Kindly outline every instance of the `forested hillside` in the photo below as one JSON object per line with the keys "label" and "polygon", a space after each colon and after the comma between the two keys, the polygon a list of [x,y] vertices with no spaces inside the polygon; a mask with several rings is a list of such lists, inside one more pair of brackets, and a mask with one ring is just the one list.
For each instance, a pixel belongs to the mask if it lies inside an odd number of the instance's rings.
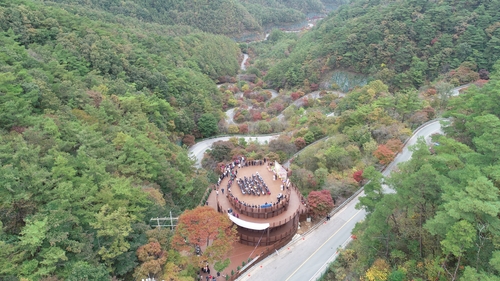
{"label": "forested hillside", "polygon": [[[40,80],[45,83],[64,83],[66,88],[57,87],[59,91],[64,92],[63,98],[52,99],[53,105],[46,99],[40,99],[33,111],[42,112],[48,108],[54,109],[58,107],[57,102],[68,103],[72,106],[81,106],[77,100],[79,95],[85,96],[84,90],[105,86],[105,90],[96,90],[101,94],[120,96],[122,100],[154,98],[160,99],[179,109],[170,115],[155,113],[156,109],[148,105],[141,108],[148,113],[148,120],[162,129],[169,129],[173,132],[181,132],[202,135],[196,123],[203,114],[209,113],[218,120],[223,103],[213,80],[217,77],[236,74],[238,69],[237,59],[239,50],[234,42],[223,36],[212,35],[181,26],[166,26],[145,24],[135,20],[119,20],[104,12],[92,14],[92,18],[76,15],[85,9],[67,11],[53,6],[46,6],[28,1],[7,1],[1,9],[0,27],[7,32],[3,35],[16,41],[25,50],[19,60],[10,55],[5,58],[26,68],[46,68],[51,75],[47,77],[43,75],[30,81],[36,85]],[[57,94],[41,92],[39,96]],[[192,105],[189,111],[182,110],[188,105]],[[11,126],[24,125],[20,120],[21,124],[6,124]],[[59,79],[51,79],[55,75],[60,75]],[[23,63],[24,59],[30,63]]]}
{"label": "forested hillside", "polygon": [[[422,0],[400,1],[372,1],[358,0],[342,6],[319,24],[318,27],[307,33],[298,40],[281,43],[283,50],[284,59],[277,58],[262,64],[265,71],[269,68],[265,79],[276,87],[289,87],[302,86],[306,79],[311,83],[318,83],[324,74],[333,69],[341,69],[368,74],[397,89],[422,86],[427,80],[433,80],[439,75],[456,68],[465,61],[472,62],[478,69],[489,69],[500,57],[500,31],[498,22],[500,21],[500,1],[426,1]],[[463,81],[454,80],[457,85]]]}
{"label": "forested hillside", "polygon": [[[325,137],[325,141],[310,147],[292,162],[293,180],[303,193],[328,188],[336,200],[346,199],[364,180],[373,179],[362,203],[371,213],[366,222],[357,229],[358,242],[340,257],[330,274],[339,280],[382,272],[389,280],[430,279],[496,280],[500,269],[498,208],[499,166],[499,143],[498,73],[483,89],[474,88],[461,98],[450,101],[451,86],[486,78],[500,54],[500,1],[374,1],[358,0],[334,13],[311,32],[303,35],[274,31],[266,42],[246,45],[257,58],[247,72],[256,75],[255,83],[241,81],[217,88],[215,80],[231,80],[239,71],[240,47],[226,35],[262,30],[265,25],[294,22],[345,0],[196,0],[125,0],[5,0],[0,2],[0,280],[137,280],[151,275],[167,280],[192,280],[198,268],[195,260],[173,248],[170,229],[150,229],[149,219],[194,208],[200,201],[214,171],[195,170],[183,144],[192,144],[195,138],[209,137],[220,133],[289,132],[265,146],[235,138],[214,146],[204,164],[211,169],[237,155],[284,161],[303,147]],[[446,129],[447,137],[437,135],[433,152],[421,143],[413,157],[388,183],[398,193],[380,196],[376,168],[390,162],[412,129],[446,111],[455,121]],[[368,74],[375,79],[347,94],[319,91],[319,80],[329,71],[338,68]],[[223,110],[240,104],[235,120],[256,122],[227,125]],[[304,99],[299,107],[284,107],[314,90],[318,99]],[[269,86],[292,89],[278,93],[261,90]],[[187,242],[178,232],[177,242]],[[429,83],[440,76],[444,81]],[[224,251],[215,251],[220,260]]]}
{"label": "forested hillside", "polygon": [[92,0],[88,1],[80,0],[54,0],[44,2],[48,3],[53,2],[70,6],[79,5],[107,11],[115,15],[122,15],[136,18],[142,21],[170,25],[187,25],[211,33],[233,36],[248,32],[262,31],[265,26],[272,24],[297,22],[305,19],[307,13],[321,13],[325,8],[324,4],[337,4],[343,0],[274,0],[268,1],[230,0],[168,0],[164,1],[142,0],[126,1],[104,0]]}
{"label": "forested hillside", "polygon": [[[205,33],[189,27],[146,24],[132,18],[119,19],[106,12],[86,11],[84,7],[68,10],[34,1],[10,0],[0,3],[0,221],[0,280],[110,280],[111,276],[130,279],[145,260],[138,259],[136,251],[153,238],[161,242],[163,251],[169,251],[168,231],[162,234],[150,231],[149,219],[173,211],[174,215],[198,204],[208,184],[206,175],[202,172],[196,173],[186,151],[176,142],[185,132],[200,136],[215,134],[223,103],[214,81],[216,77],[237,74],[239,48],[227,37]],[[174,276],[187,267],[174,251],[162,261],[172,269],[169,276]]]}
{"label": "forested hillside", "polygon": [[366,208],[369,213],[364,223],[358,226],[354,233],[358,237],[350,248],[342,252],[338,260],[330,269],[324,280],[352,280],[360,278],[369,280],[500,280],[500,200],[499,196],[500,180],[500,146],[499,142],[500,114],[498,86],[500,79],[497,71],[490,81],[481,89],[474,86],[459,97],[452,99],[446,117],[453,118],[444,130],[446,135],[433,136],[434,146],[430,149],[423,140],[415,146],[411,160],[400,165],[398,171],[385,181],[396,193],[382,195],[381,176],[373,176],[370,184],[365,187],[365,197],[360,200],[360,207]]}

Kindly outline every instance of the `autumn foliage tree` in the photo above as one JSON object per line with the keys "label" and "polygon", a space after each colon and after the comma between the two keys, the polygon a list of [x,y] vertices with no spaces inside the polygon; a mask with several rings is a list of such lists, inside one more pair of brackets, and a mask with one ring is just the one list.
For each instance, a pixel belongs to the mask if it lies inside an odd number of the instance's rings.
{"label": "autumn foliage tree", "polygon": [[308,204],[313,217],[319,217],[324,216],[330,212],[333,209],[334,205],[333,200],[329,191],[327,190],[323,190],[319,191],[312,191],[309,193],[308,200]]}
{"label": "autumn foliage tree", "polygon": [[387,141],[385,145],[388,149],[394,152],[400,152],[403,147],[403,143],[398,139],[391,139]]}
{"label": "autumn foliage tree", "polygon": [[378,159],[380,164],[385,165],[386,165],[391,162],[394,159],[395,155],[396,154],[385,145],[379,145],[377,149],[373,153],[374,156]]}
{"label": "autumn foliage tree", "polygon": [[360,182],[363,180],[363,170],[359,170],[355,172],[354,171],[353,176],[354,180],[359,183]]}
{"label": "autumn foliage tree", "polygon": [[148,244],[142,246],[137,249],[136,254],[138,259],[141,263],[135,270],[134,275],[137,279],[146,278],[157,277],[159,273],[161,273],[163,267],[167,260],[167,251],[163,250],[160,244],[156,239],[152,238]]}
{"label": "autumn foliage tree", "polygon": [[182,143],[189,147],[190,147],[195,144],[195,137],[193,135],[187,134],[189,135],[185,135],[182,140]]}
{"label": "autumn foliage tree", "polygon": [[298,150],[300,150],[304,148],[307,144],[303,137],[297,137],[294,142],[295,145]]}
{"label": "autumn foliage tree", "polygon": [[381,259],[377,259],[372,266],[367,271],[365,275],[366,279],[364,280],[373,281],[379,281],[388,280],[389,272],[390,274],[390,269],[389,265],[385,260]]}
{"label": "autumn foliage tree", "polygon": [[208,206],[205,206],[186,211],[179,217],[179,221],[172,239],[172,247],[179,251],[186,251],[194,253],[196,245],[202,246],[206,246],[202,253],[201,260],[206,260],[209,262],[219,261],[223,259],[232,248],[233,241],[236,241],[236,231],[227,215],[220,214],[214,209]]}
{"label": "autumn foliage tree", "polygon": [[239,128],[239,132],[243,134],[249,133],[247,132],[249,131],[248,124],[242,124],[238,126]]}
{"label": "autumn foliage tree", "polygon": [[254,122],[255,121],[262,120],[262,116],[260,112],[255,112],[252,114],[252,118]]}

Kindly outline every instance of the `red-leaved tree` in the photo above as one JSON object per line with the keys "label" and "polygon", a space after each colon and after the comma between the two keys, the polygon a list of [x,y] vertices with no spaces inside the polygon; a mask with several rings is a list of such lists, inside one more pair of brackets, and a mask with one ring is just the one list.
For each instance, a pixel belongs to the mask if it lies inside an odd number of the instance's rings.
{"label": "red-leaved tree", "polygon": [[262,117],[261,112],[254,112],[252,115],[252,117],[253,121],[257,121],[262,119]]}
{"label": "red-leaved tree", "polygon": [[308,98],[307,97],[302,100],[302,105],[307,108],[308,107],[310,106],[310,102]]}
{"label": "red-leaved tree", "polygon": [[387,141],[385,145],[388,149],[396,153],[401,151],[401,150],[403,147],[403,143],[398,139],[391,139]]}
{"label": "red-leaved tree", "polygon": [[354,171],[353,176],[354,180],[359,183],[360,182],[363,180],[363,170],[359,170],[355,172]]}
{"label": "red-leaved tree", "polygon": [[305,139],[301,137],[297,137],[294,142],[295,145],[298,150],[301,150],[302,149],[307,145]]}
{"label": "red-leaved tree", "polygon": [[373,153],[374,156],[378,159],[380,164],[384,165],[388,164],[394,159],[395,155],[396,154],[387,147],[388,146],[383,145],[379,145],[377,149]]}
{"label": "red-leaved tree", "polygon": [[334,205],[333,200],[329,191],[327,190],[323,190],[319,191],[311,191],[308,196],[308,204],[313,217],[320,217],[325,216],[333,209]]}
{"label": "red-leaved tree", "polygon": [[172,241],[172,247],[179,251],[188,251],[194,253],[196,245],[202,246],[206,243],[206,247],[204,250],[200,260],[206,260],[209,262],[220,261],[227,255],[232,248],[232,244],[236,241],[236,229],[232,226],[233,224],[227,215],[219,213],[211,207],[207,206],[202,206],[194,209],[185,211],[179,218]]}
{"label": "red-leaved tree", "polygon": [[298,92],[292,92],[291,95],[292,100],[294,101],[300,98],[300,96]]}
{"label": "red-leaved tree", "polygon": [[189,147],[190,147],[195,144],[195,137],[192,135],[188,134],[184,136],[182,140],[182,143]]}
{"label": "red-leaved tree", "polygon": [[248,124],[242,124],[238,126],[239,128],[239,132],[243,134],[249,133],[247,132],[249,131]]}

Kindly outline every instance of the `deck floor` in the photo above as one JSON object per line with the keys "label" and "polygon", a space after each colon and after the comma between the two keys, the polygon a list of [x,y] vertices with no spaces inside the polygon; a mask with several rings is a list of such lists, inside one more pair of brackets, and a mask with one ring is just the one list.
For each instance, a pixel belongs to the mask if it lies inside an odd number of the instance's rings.
{"label": "deck floor", "polygon": [[[271,194],[258,196],[254,195],[243,195],[236,182],[233,183],[231,189],[232,194],[239,199],[239,200],[251,205],[261,205],[265,203],[270,203],[277,202],[277,196],[279,193],[286,194],[286,190],[282,191],[281,188],[282,183],[280,179],[273,180],[274,173],[268,170],[266,165],[259,165],[255,166],[250,166],[239,168],[237,178],[242,178],[245,176],[250,177],[258,172],[270,190]],[[290,201],[286,211],[272,218],[264,219],[255,218],[239,214],[239,218],[250,222],[261,223],[266,222],[272,224],[284,220],[293,215],[298,209],[305,209],[305,206],[301,202],[299,195],[291,187]],[[228,177],[221,181],[218,197],[213,191],[210,197],[215,197],[211,201],[209,197],[209,204],[215,208],[217,208],[217,201],[218,201],[223,210],[234,209],[229,201],[227,191]],[[220,189],[225,188],[225,192],[223,195]]]}

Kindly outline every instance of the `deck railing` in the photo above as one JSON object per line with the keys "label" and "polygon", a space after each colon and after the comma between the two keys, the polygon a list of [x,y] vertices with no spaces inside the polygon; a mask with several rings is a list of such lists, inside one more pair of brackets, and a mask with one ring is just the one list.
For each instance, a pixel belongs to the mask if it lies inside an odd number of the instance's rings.
{"label": "deck railing", "polygon": [[257,207],[253,207],[248,204],[241,201],[236,197],[234,197],[231,193],[225,194],[225,196],[233,208],[240,214],[254,218],[258,218],[265,219],[273,217],[279,215],[285,211],[288,206],[290,201],[290,197],[291,193],[289,189],[285,191],[284,198],[279,201],[281,202],[276,203],[269,207],[262,208],[261,205],[257,205]]}

